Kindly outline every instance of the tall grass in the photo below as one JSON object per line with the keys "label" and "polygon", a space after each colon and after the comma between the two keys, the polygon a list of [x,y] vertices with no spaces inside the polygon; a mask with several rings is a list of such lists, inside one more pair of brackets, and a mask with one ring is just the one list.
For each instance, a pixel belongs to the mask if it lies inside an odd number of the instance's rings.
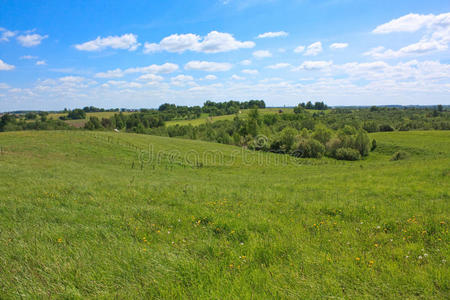
{"label": "tall grass", "polygon": [[[16,132],[0,133],[0,298],[202,298],[206,299],[267,298],[314,299],[333,298],[408,298],[443,299],[449,296],[449,248],[450,132],[444,131],[375,133],[378,147],[365,161],[347,162],[328,159],[279,159],[281,155],[240,150],[236,147],[205,142],[140,135],[97,132],[54,132]],[[233,157],[233,163],[207,159],[203,154],[213,150],[228,158]],[[389,161],[396,150],[410,153],[407,160]],[[161,159],[142,159],[149,149]],[[187,152],[195,154],[196,160],[186,160]]]}

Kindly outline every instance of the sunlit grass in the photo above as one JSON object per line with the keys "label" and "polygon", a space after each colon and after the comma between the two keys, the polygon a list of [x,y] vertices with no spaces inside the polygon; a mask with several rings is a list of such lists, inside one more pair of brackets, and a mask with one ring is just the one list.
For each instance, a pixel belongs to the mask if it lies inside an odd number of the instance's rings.
{"label": "sunlit grass", "polygon": [[[113,298],[202,298],[206,299],[247,298],[406,298],[443,299],[449,295],[449,252],[450,131],[376,133],[371,136],[377,140],[378,148],[364,161],[346,162],[329,159],[281,159],[282,155],[244,151],[237,147],[197,141],[121,133],[48,131],[0,133],[0,298],[77,298],[96,297]],[[406,160],[390,161],[392,154],[400,149],[411,154]],[[148,149],[161,154],[161,161],[145,159]],[[210,160],[204,153],[223,153],[224,161]]]}

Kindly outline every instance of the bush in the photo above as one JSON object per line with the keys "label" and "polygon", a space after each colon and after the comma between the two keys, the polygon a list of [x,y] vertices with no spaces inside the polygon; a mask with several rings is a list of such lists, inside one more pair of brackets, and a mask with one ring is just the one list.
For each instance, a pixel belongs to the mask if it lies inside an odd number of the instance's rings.
{"label": "bush", "polygon": [[326,147],[327,155],[333,157],[337,156],[336,155],[336,151],[340,148],[342,147],[342,141],[338,138],[334,138],[327,142]]}
{"label": "bush", "polygon": [[294,152],[293,150],[292,154],[297,157],[308,158],[320,158],[324,155],[325,151],[325,147],[318,141],[314,139],[303,139],[299,141],[299,142],[296,146]]}
{"label": "bush", "polygon": [[80,109],[75,109],[71,111],[70,110],[67,116],[68,119],[84,119],[86,118],[86,114],[84,110]]}
{"label": "bush", "polygon": [[351,148],[338,148],[336,152],[336,159],[340,160],[344,160],[355,161],[361,159],[361,155],[359,151]]}
{"label": "bush", "polygon": [[90,117],[88,122],[85,124],[84,128],[89,130],[93,130],[102,128],[102,125],[100,121],[97,117],[93,116],[95,117]]}
{"label": "bush", "polygon": [[390,125],[388,124],[384,124],[379,126],[379,131],[384,132],[389,132],[394,131],[393,127]]}
{"label": "bush", "polygon": [[390,160],[392,161],[396,161],[405,159],[409,156],[408,153],[407,153],[403,151],[399,151],[395,153],[394,154],[391,158]]}
{"label": "bush", "polygon": [[362,131],[359,131],[355,139],[355,141],[354,148],[358,150],[360,152],[361,156],[366,156],[369,154],[370,148],[370,140],[366,132]]}
{"label": "bush", "polygon": [[315,140],[317,140],[323,144],[324,145],[329,141],[332,135],[332,134],[331,130],[322,125],[318,126],[317,125],[312,136]]}

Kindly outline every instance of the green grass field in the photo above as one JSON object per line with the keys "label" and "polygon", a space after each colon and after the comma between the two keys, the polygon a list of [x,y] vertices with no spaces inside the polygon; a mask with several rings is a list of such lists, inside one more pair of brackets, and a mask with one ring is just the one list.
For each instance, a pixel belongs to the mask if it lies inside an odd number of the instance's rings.
{"label": "green grass field", "polygon": [[[166,122],[166,126],[177,125],[187,125],[191,124],[192,126],[196,126],[204,124],[208,121],[214,122],[221,120],[232,120],[235,116],[234,114],[230,115],[215,116],[211,117],[207,114],[203,113],[200,118],[195,119],[191,120],[174,120]],[[260,114],[272,114],[279,113],[280,109],[285,113],[292,113],[294,108],[265,108],[263,109],[258,109]],[[242,112],[238,115],[245,118],[251,110],[249,109],[243,109],[239,112]]]}
{"label": "green grass field", "polygon": [[[378,147],[365,161],[347,162],[330,159],[297,159],[290,156],[242,150],[238,147],[204,142],[125,133],[73,131],[55,131],[43,132],[23,131],[0,133],[0,298],[53,298],[76,299],[94,298],[227,299],[246,298],[259,299],[276,298],[299,299],[368,299],[393,298],[442,299],[450,296],[449,241],[450,201],[450,131],[423,131],[375,133]],[[405,160],[389,161],[395,151],[406,151],[410,156]]]}
{"label": "green grass field", "polygon": [[[86,113],[86,118],[84,119],[70,120],[66,120],[65,122],[74,127],[75,127],[79,128],[84,126],[84,124],[88,121],[90,117],[97,117],[101,120],[103,118],[109,118],[113,116],[119,112],[88,112],[90,113]],[[54,120],[58,119],[62,116],[67,116],[67,113],[50,113],[48,116],[49,119],[54,119]],[[131,112],[123,112],[123,114],[131,114]]]}

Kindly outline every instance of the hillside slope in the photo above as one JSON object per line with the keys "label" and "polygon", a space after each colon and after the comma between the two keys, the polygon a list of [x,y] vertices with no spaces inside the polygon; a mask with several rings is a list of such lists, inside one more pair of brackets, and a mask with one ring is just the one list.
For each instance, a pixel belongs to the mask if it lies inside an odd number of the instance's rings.
{"label": "hillside slope", "polygon": [[[361,298],[445,298],[449,293],[449,243],[448,224],[450,220],[450,131],[376,133],[378,148],[365,161],[345,162],[328,159],[298,159],[288,156],[242,150],[237,147],[197,141],[121,133],[72,131],[12,132],[0,134],[0,298],[38,297],[199,298],[211,299],[242,298],[321,298],[330,297]],[[406,160],[390,161],[392,154],[400,150],[411,154]]]}

